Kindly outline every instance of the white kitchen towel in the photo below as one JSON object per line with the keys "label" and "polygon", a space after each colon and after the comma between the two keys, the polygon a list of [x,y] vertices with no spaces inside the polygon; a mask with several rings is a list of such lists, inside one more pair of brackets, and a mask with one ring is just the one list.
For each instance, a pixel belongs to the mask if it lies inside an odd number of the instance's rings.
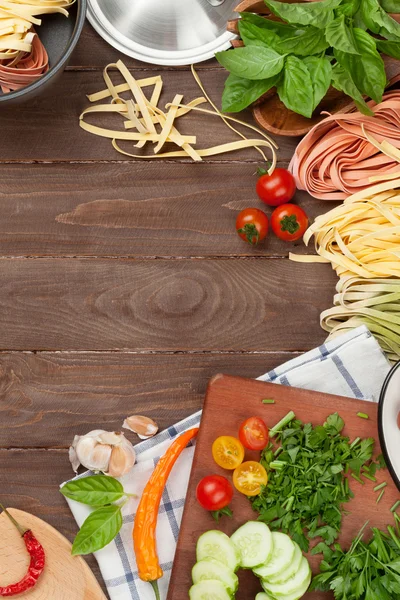
{"label": "white kitchen towel", "polygon": [[[327,342],[320,347],[290,361],[271,371],[258,379],[266,381],[361,399],[377,401],[383,381],[390,367],[377,341],[365,327],[361,327]],[[152,587],[138,578],[132,543],[132,527],[138,500],[131,499],[124,507],[124,523],[120,533],[112,543],[95,554],[111,600],[155,600]],[[183,510],[194,450],[193,444],[182,453],[172,471],[162,498],[157,529],[157,548],[164,575],[159,582],[161,599],[165,600],[167,592]],[[121,479],[126,491],[140,496],[157,462],[177,436],[188,429],[198,425],[201,417],[201,411],[162,432],[156,436],[137,445],[137,463],[129,474]],[[88,507],[68,500],[72,513],[80,527],[90,512]]]}

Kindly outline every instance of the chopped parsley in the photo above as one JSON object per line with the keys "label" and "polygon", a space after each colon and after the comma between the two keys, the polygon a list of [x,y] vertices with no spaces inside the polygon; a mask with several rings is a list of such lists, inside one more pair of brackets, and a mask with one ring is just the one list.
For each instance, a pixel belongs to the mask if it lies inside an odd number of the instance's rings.
{"label": "chopped parsley", "polygon": [[351,473],[360,479],[362,466],[367,465],[372,476],[381,465],[371,461],[374,447],[374,438],[361,439],[357,438],[351,442],[349,438],[342,435],[344,420],[335,412],[328,417],[323,425],[304,424],[298,420],[292,419],[276,432],[276,437],[281,443],[281,449],[278,454],[271,442],[263,451],[261,462],[267,470],[269,478],[268,484],[252,502],[253,509],[259,513],[259,520],[266,522],[272,530],[280,530],[290,535],[300,546],[304,552],[308,552],[310,540],[319,537],[324,540],[313,549],[314,554],[321,552],[337,539],[342,523],[342,505],[348,502],[353,496],[347,475]]}

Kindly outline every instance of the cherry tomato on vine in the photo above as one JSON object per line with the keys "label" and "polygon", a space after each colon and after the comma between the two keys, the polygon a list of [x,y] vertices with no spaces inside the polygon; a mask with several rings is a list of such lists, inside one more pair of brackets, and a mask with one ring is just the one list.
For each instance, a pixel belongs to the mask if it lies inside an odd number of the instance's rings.
{"label": "cherry tomato on vine", "polygon": [[292,204],[284,204],[274,210],[271,216],[271,227],[276,236],[281,239],[287,241],[295,241],[301,238],[305,232],[308,226],[308,218],[303,209],[296,205]]}
{"label": "cherry tomato on vine", "polygon": [[236,468],[233,474],[233,482],[235,487],[239,492],[249,496],[254,496],[259,494],[261,490],[261,486],[265,486],[268,481],[268,476],[266,470],[259,462],[253,461],[246,461]]}
{"label": "cherry tomato on vine", "polygon": [[265,239],[268,231],[268,217],[264,212],[256,208],[248,208],[241,211],[238,216],[236,222],[236,229],[239,236],[245,241],[253,245],[256,245]]}
{"label": "cherry tomato on vine", "polygon": [[269,438],[268,428],[264,422],[260,417],[250,417],[241,424],[239,431],[239,438],[242,444],[247,448],[251,450],[262,450],[267,446]]}
{"label": "cherry tomato on vine", "polygon": [[260,199],[265,203],[271,206],[278,206],[291,201],[296,191],[296,186],[294,178],[290,172],[282,168],[276,168],[271,175],[261,169],[258,171],[261,175],[258,180],[256,186],[256,192]]}
{"label": "cherry tomato on vine", "polygon": [[197,486],[196,492],[196,496],[199,503],[205,510],[212,511],[218,511],[228,506],[232,499],[233,495],[233,488],[230,482],[225,477],[218,475],[209,475],[202,479]]}
{"label": "cherry tomato on vine", "polygon": [[219,436],[214,442],[212,446],[212,455],[216,463],[221,467],[225,469],[232,470],[241,464],[244,458],[244,449],[242,443],[237,438],[230,436]]}

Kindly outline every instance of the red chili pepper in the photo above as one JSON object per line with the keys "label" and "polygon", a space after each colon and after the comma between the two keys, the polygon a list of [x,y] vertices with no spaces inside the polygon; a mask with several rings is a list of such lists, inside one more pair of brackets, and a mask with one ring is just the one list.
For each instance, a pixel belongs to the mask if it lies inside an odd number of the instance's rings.
{"label": "red chili pepper", "polygon": [[0,585],[0,597],[8,597],[23,593],[35,586],[45,567],[45,553],[43,548],[32,532],[31,530],[21,527],[18,523],[0,502],[0,506],[17,529],[24,540],[27,551],[31,558],[29,567],[25,576],[17,583],[2,587]]}

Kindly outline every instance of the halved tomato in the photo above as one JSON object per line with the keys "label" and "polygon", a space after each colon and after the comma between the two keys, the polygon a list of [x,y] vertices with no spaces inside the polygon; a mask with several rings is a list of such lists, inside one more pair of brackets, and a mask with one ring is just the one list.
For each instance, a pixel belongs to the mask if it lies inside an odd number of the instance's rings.
{"label": "halved tomato", "polygon": [[268,429],[264,421],[259,417],[250,417],[241,424],[239,431],[239,438],[242,444],[247,448],[253,450],[262,450],[267,446],[269,437]]}
{"label": "halved tomato", "polygon": [[261,487],[266,485],[268,481],[268,476],[266,470],[259,462],[253,461],[246,461],[239,465],[235,470],[233,474],[233,482],[236,489],[247,496],[254,496],[259,494],[261,490]]}
{"label": "halved tomato", "polygon": [[212,454],[215,461],[219,466],[225,469],[232,470],[239,466],[243,462],[244,456],[244,447],[238,439],[231,436],[219,436],[214,442],[212,446]]}

